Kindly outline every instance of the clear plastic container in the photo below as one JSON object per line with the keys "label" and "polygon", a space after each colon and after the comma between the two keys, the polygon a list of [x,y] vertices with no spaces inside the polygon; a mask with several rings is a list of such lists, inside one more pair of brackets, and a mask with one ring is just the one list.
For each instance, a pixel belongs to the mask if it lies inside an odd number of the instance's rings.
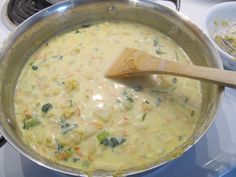
{"label": "clear plastic container", "polygon": [[[220,47],[214,40],[215,35],[222,33],[228,32],[230,28],[231,30],[231,35],[236,35],[236,2],[224,2],[226,3],[221,3],[216,5],[209,9],[207,13],[204,21],[204,25],[205,31],[212,42],[218,50],[220,54],[225,68],[228,69],[232,70],[236,70],[236,57],[231,55]],[[235,33],[232,34],[232,29]]]}

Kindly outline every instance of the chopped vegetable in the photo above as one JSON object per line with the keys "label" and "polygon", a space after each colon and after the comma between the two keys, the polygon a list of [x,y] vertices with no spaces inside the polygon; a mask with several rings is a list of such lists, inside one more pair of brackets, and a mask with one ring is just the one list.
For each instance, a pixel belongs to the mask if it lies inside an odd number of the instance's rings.
{"label": "chopped vegetable", "polygon": [[184,102],[184,103],[188,103],[189,102],[189,98],[187,97],[185,97]]}
{"label": "chopped vegetable", "polygon": [[70,98],[69,103],[70,103],[69,108],[73,107],[73,102]]}
{"label": "chopped vegetable", "polygon": [[110,135],[110,133],[104,130],[105,131],[100,132],[97,136],[97,138],[100,143]]}
{"label": "chopped vegetable", "polygon": [[114,148],[122,144],[127,140],[123,138],[119,138],[111,137],[110,139],[108,138],[103,139],[100,143],[101,144],[105,145],[103,146],[108,146],[112,148]]}
{"label": "chopped vegetable", "polygon": [[53,108],[52,104],[48,103],[46,104],[44,104],[41,109],[42,112],[46,113]]}
{"label": "chopped vegetable", "polygon": [[69,149],[66,149],[63,151],[69,154],[72,155],[74,152],[70,147]]}
{"label": "chopped vegetable", "polygon": [[134,101],[132,97],[127,97],[127,101],[132,102]]}
{"label": "chopped vegetable", "polygon": [[73,160],[72,161],[75,163],[80,161],[80,159],[75,157],[71,159]]}
{"label": "chopped vegetable", "polygon": [[32,67],[32,70],[36,71],[34,70],[38,70],[38,66],[36,65],[32,65],[31,69]]}
{"label": "chopped vegetable", "polygon": [[60,160],[66,161],[72,156],[74,152],[69,149],[65,150],[61,152],[56,154],[56,157]]}
{"label": "chopped vegetable", "polygon": [[34,117],[29,119],[24,119],[23,125],[23,129],[28,129],[36,126],[40,124],[41,124],[41,122],[38,118]]}
{"label": "chopped vegetable", "polygon": [[78,80],[72,79],[67,81],[66,80],[65,85],[66,89],[71,92],[72,91],[79,88],[79,85],[77,81]]}
{"label": "chopped vegetable", "polygon": [[62,113],[63,117],[63,118],[67,118],[68,119],[72,118],[72,117],[75,113],[76,112],[76,108],[72,106],[72,107],[65,108]]}
{"label": "chopped vegetable", "polygon": [[124,143],[127,140],[123,138],[118,138],[112,137],[108,138],[110,135],[110,133],[104,130],[105,131],[100,132],[97,136],[98,141],[105,146],[108,146],[113,148]]}
{"label": "chopped vegetable", "polygon": [[106,138],[104,139],[99,143],[104,145],[106,146],[110,146],[108,145],[110,144],[109,139]]}
{"label": "chopped vegetable", "polygon": [[185,135],[180,135],[178,138],[179,141],[182,142],[185,140]]}
{"label": "chopped vegetable", "polygon": [[159,45],[159,39],[156,37],[157,38],[153,39],[153,46],[155,47]]}
{"label": "chopped vegetable", "polygon": [[155,50],[156,54],[164,54],[166,53],[162,51],[160,47],[157,47]]}
{"label": "chopped vegetable", "polygon": [[117,139],[113,137],[111,137],[110,140],[110,146],[113,148],[119,145],[119,143]]}
{"label": "chopped vegetable", "polygon": [[83,28],[87,28],[91,26],[91,24],[82,24],[81,27]]}
{"label": "chopped vegetable", "polygon": [[74,129],[78,127],[79,126],[75,123],[68,123],[64,120],[66,119],[61,118],[61,123],[60,121],[61,128],[61,132],[64,134],[68,133],[68,132],[73,130]]}
{"label": "chopped vegetable", "polygon": [[57,159],[62,160],[67,161],[75,152],[70,148],[65,148],[62,144],[58,143],[57,139],[56,141],[56,152],[55,150],[56,158],[59,158]]}
{"label": "chopped vegetable", "polygon": [[76,34],[80,33],[80,30],[76,30],[75,33]]}
{"label": "chopped vegetable", "polygon": [[144,121],[147,115],[147,113],[144,113],[142,116],[142,121]]}
{"label": "chopped vegetable", "polygon": [[191,116],[192,118],[195,114],[195,111],[193,109],[191,112]]}
{"label": "chopped vegetable", "polygon": [[135,101],[134,100],[131,94],[130,94],[126,91],[124,89],[123,94],[123,95],[127,101],[131,102]]}
{"label": "chopped vegetable", "polygon": [[133,95],[129,93],[125,90],[123,90],[122,95],[122,100],[121,98],[122,103],[121,101],[123,107],[125,111],[128,111],[132,109],[134,100],[133,97]]}
{"label": "chopped vegetable", "polygon": [[56,140],[56,152],[59,153],[63,151],[64,147],[61,143],[60,145]]}
{"label": "chopped vegetable", "polygon": [[156,36],[154,40],[153,38],[153,45],[155,48],[155,53],[158,54],[163,54],[166,53],[161,50],[161,45],[159,45],[159,40]]}

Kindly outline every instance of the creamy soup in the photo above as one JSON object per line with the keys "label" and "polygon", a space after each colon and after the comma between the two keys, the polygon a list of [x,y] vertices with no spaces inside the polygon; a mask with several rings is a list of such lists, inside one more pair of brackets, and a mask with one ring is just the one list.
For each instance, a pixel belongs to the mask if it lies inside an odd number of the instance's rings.
{"label": "creamy soup", "polygon": [[158,75],[125,79],[110,79],[103,76],[125,47],[136,48],[157,56],[183,63],[192,63],[181,47],[171,39],[152,28],[139,24],[127,22],[114,22],[110,21],[80,28],[55,36],[33,53],[27,62],[19,78],[15,93],[15,114],[20,133],[25,143],[36,152],[55,162],[86,171],[105,170],[120,171],[133,168],[141,168],[158,162],[165,157],[171,154],[175,149],[188,140],[193,133],[200,116],[202,94],[199,81],[179,77]]}

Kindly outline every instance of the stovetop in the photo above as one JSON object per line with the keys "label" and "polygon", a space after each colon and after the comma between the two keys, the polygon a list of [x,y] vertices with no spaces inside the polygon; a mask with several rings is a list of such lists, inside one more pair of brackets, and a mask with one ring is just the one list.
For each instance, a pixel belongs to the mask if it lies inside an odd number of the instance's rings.
{"label": "stovetop", "polygon": [[[220,175],[236,166],[236,131],[235,127],[236,123],[236,89],[226,88],[224,99],[221,109],[215,121],[208,131],[199,142],[195,145],[181,157],[161,167],[139,175],[134,175],[131,177],[183,177],[187,176],[196,177],[215,177]],[[38,165],[23,156],[19,153],[7,143],[0,149],[0,177],[51,177],[55,176],[60,177],[68,177],[68,175],[61,174],[45,168]],[[187,16],[202,29],[204,17],[210,7],[217,3],[224,2],[223,0],[182,0],[180,12]],[[5,39],[10,32],[7,27],[4,26],[2,20],[0,20],[0,43]],[[7,0],[0,1],[0,13],[4,4]],[[171,8],[175,7],[169,2],[163,3]]]}
{"label": "stovetop", "polygon": [[13,23],[17,25],[21,23],[28,18],[39,11],[52,5],[53,4],[51,4],[44,0],[9,0],[7,7],[7,13],[9,17],[9,18]]}

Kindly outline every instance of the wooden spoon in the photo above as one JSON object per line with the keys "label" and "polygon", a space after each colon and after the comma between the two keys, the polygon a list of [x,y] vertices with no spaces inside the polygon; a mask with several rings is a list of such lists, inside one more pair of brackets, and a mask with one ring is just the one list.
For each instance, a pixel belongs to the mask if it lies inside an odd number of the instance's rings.
{"label": "wooden spoon", "polygon": [[140,76],[150,74],[160,74],[173,75],[196,79],[215,83],[219,85],[232,87],[236,87],[236,72],[206,67],[192,65],[179,63],[171,61],[158,58],[140,50],[128,48],[126,48],[123,52],[109,69],[106,74],[107,77],[113,78],[117,77],[118,78],[134,76]]}

